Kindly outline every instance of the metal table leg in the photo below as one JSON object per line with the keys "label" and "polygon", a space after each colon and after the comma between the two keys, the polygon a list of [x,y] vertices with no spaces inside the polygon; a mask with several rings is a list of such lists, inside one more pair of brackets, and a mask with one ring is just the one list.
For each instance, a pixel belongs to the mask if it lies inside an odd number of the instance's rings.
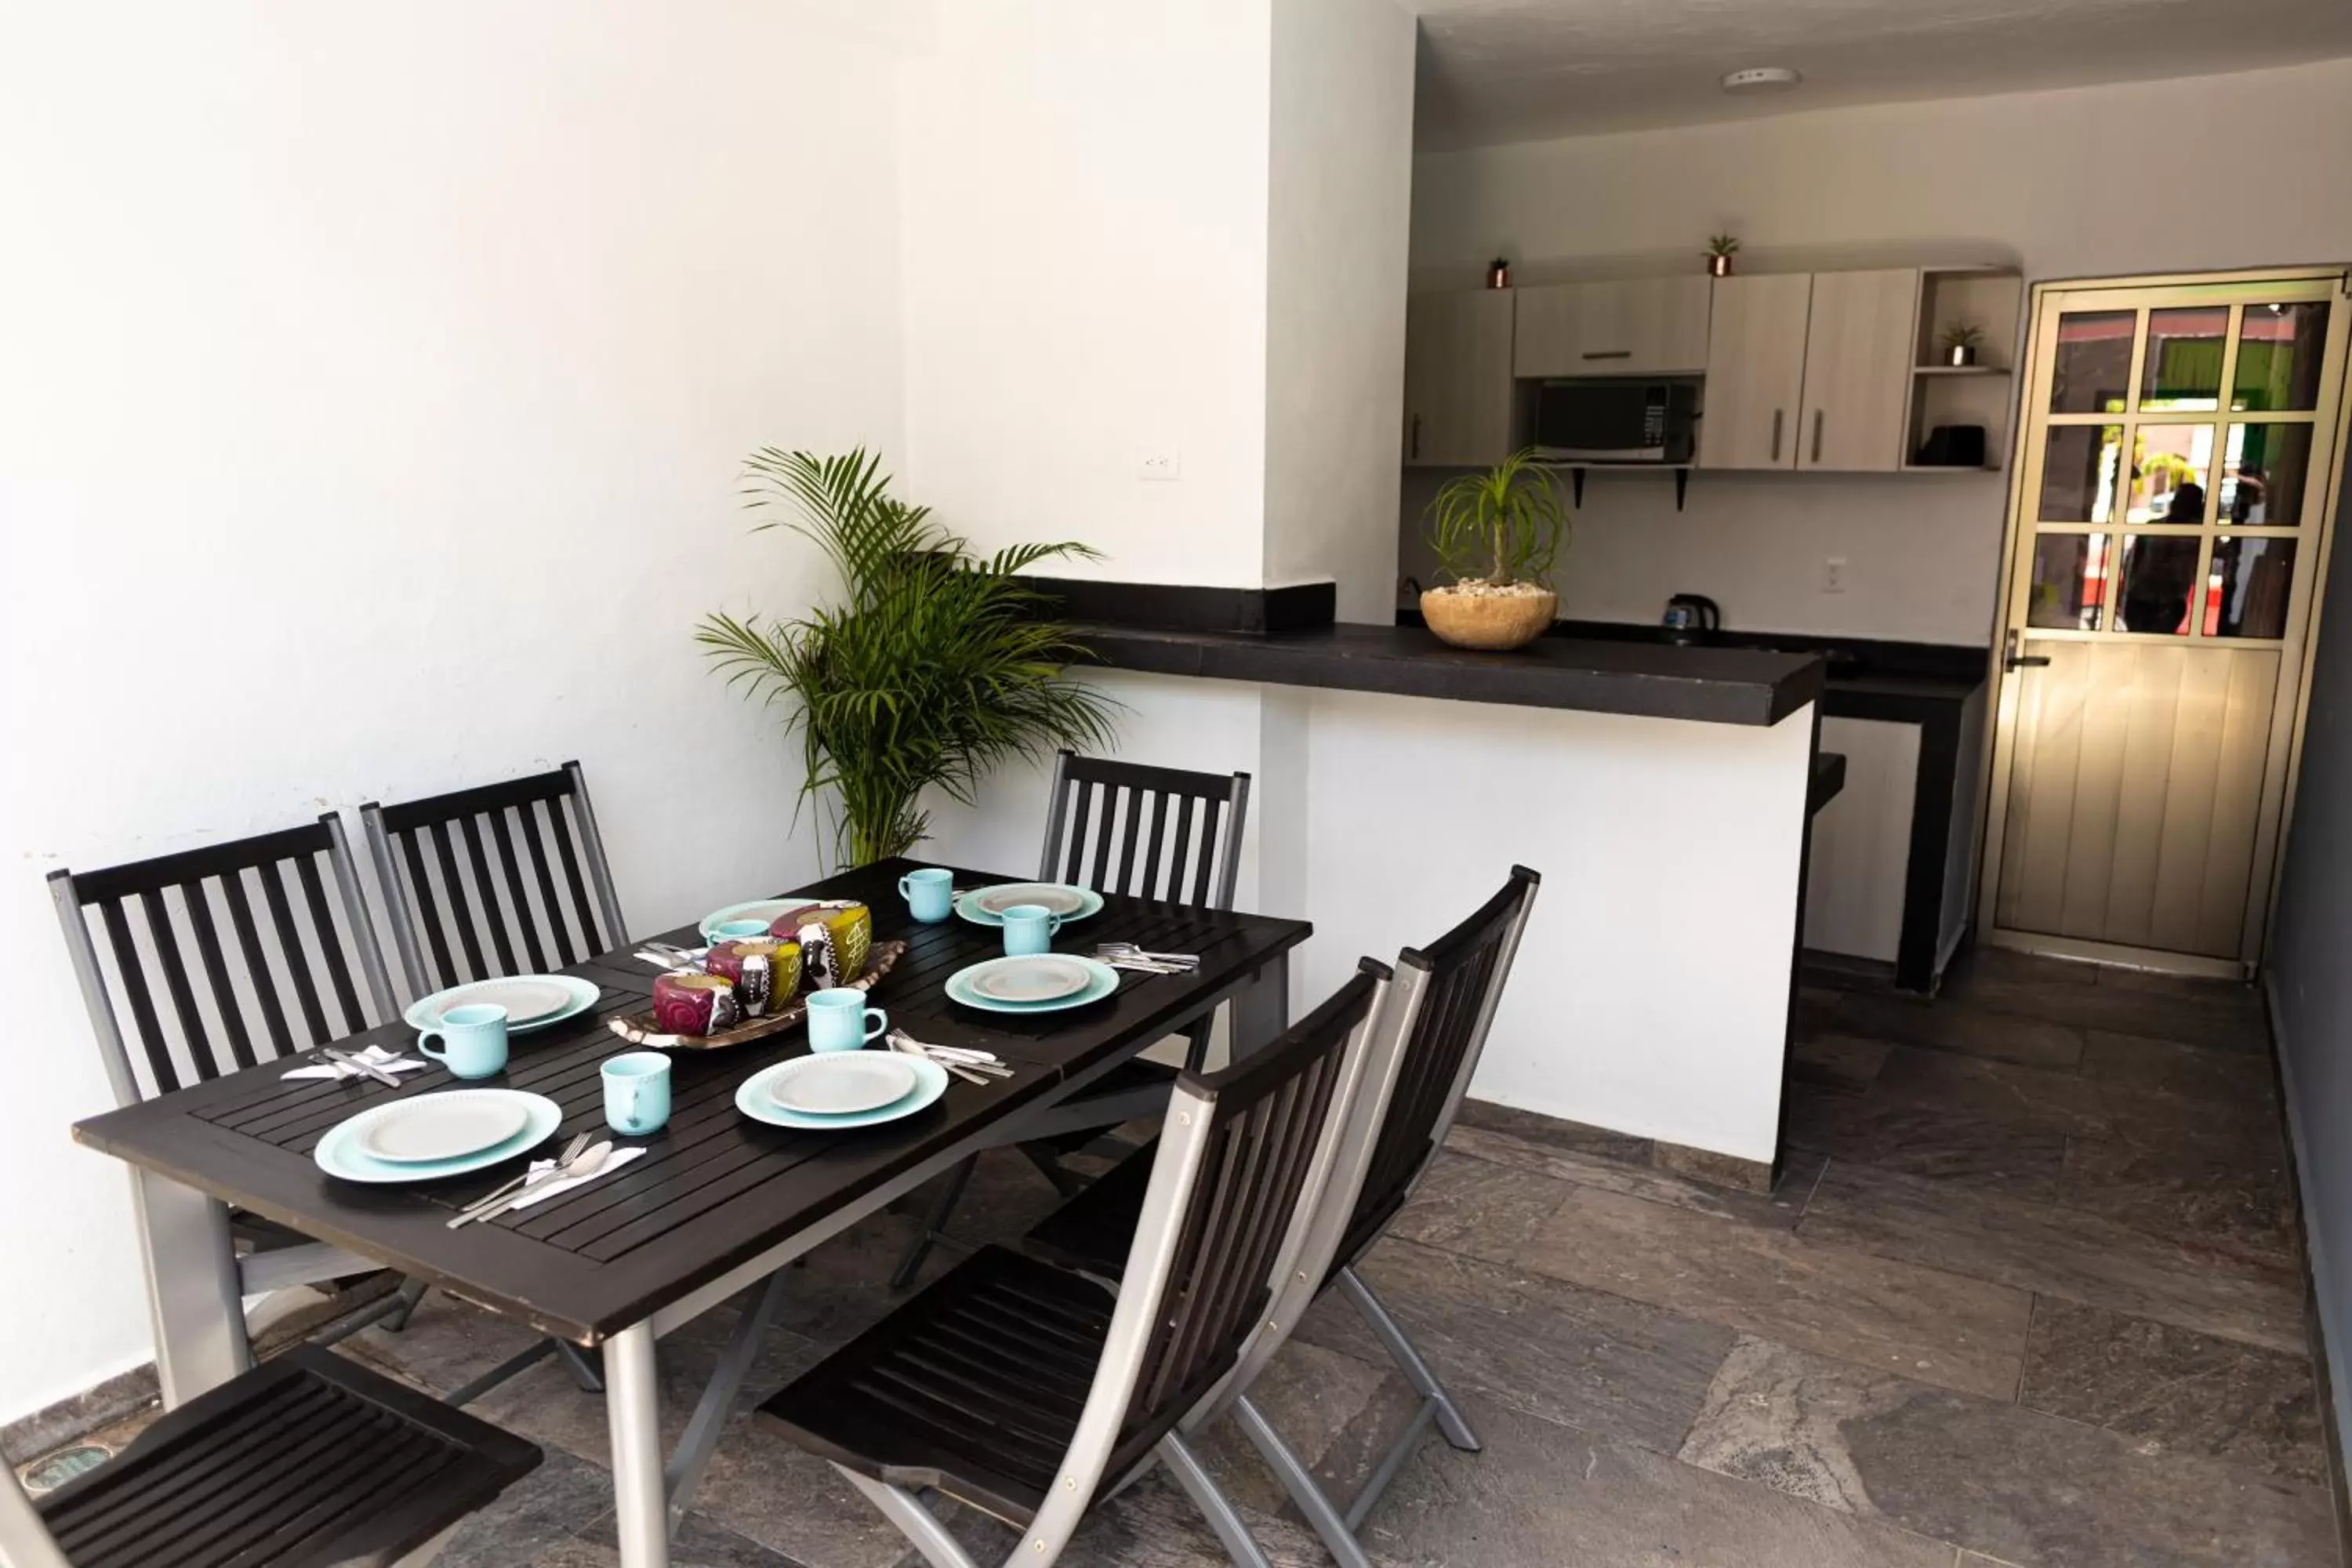
{"label": "metal table leg", "polygon": [[669,1568],[670,1560],[654,1331],[650,1321],[633,1325],[609,1340],[604,1346],[605,1398],[611,1440],[620,1561],[624,1568]]}
{"label": "metal table leg", "polygon": [[1287,952],[1271,959],[1234,994],[1232,1005],[1231,1025],[1232,1052],[1236,1058],[1256,1051],[1278,1037],[1289,1026],[1289,968]]}
{"label": "metal table leg", "polygon": [[132,1182],[163,1404],[169,1410],[237,1376],[252,1364],[242,1308],[239,1272],[231,1240],[226,1205],[159,1173],[133,1166]]}

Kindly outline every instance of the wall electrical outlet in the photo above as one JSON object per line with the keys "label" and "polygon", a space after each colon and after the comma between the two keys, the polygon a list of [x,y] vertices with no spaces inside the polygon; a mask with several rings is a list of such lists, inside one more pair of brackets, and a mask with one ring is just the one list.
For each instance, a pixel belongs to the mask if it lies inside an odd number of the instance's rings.
{"label": "wall electrical outlet", "polygon": [[1147,481],[1172,481],[1181,478],[1181,455],[1174,452],[1147,454],[1139,463],[1138,479]]}
{"label": "wall electrical outlet", "polygon": [[1820,590],[1825,594],[1842,594],[1846,591],[1847,560],[1843,557],[1832,556],[1823,559]]}

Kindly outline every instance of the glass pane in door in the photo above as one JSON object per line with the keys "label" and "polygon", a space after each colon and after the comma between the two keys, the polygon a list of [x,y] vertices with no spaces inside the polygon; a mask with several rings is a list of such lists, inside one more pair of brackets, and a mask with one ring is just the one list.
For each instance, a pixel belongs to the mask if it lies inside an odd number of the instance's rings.
{"label": "glass pane in door", "polygon": [[2127,535],[2125,541],[2116,609],[2116,628],[2125,632],[2185,635],[2189,632],[2190,601],[2200,559],[2200,541],[2189,535]]}
{"label": "glass pane in door", "polygon": [[2053,413],[2122,413],[2125,407],[2134,336],[2138,321],[2136,310],[2095,312],[2071,312],[2061,315],[2055,343],[2051,408]]}
{"label": "glass pane in door", "polygon": [[2203,630],[2208,637],[2275,638],[2284,637],[2296,542],[2294,538],[2276,536],[2218,537],[2208,583]]}
{"label": "glass pane in door", "polygon": [[2226,306],[2150,310],[2138,406],[2145,411],[2210,411],[2218,408],[2229,317]]}
{"label": "glass pane in door", "polygon": [[2292,527],[2301,523],[2313,433],[2312,425],[2297,422],[2230,426],[2220,489],[2220,521],[2228,525]]}
{"label": "glass pane in door", "polygon": [[2205,519],[2207,495],[2206,485],[2211,466],[2214,426],[2142,426],[2135,432],[2132,473],[2126,521],[2136,523],[2201,525]]}
{"label": "glass pane in door", "polygon": [[2047,431],[2039,516],[2044,521],[2105,522],[2112,515],[2122,438],[2121,426],[2053,426]]}
{"label": "glass pane in door", "polygon": [[2107,534],[2042,533],[2035,537],[2031,591],[2027,606],[2027,624],[2037,628],[2095,630],[2099,623],[2106,574]]}
{"label": "glass pane in door", "polygon": [[2231,403],[2232,410],[2252,412],[2313,410],[2316,406],[2330,305],[2323,300],[2269,305],[2248,305],[2243,311]]}

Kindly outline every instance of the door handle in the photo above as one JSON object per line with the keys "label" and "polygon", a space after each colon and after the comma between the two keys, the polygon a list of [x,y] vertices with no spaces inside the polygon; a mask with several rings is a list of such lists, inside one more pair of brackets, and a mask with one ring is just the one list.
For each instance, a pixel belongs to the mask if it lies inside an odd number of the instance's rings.
{"label": "door handle", "polygon": [[1821,463],[1822,453],[1824,411],[1817,406],[1814,415],[1811,458],[1814,464]]}
{"label": "door handle", "polygon": [[1776,464],[1781,451],[1784,416],[1784,409],[1775,408],[1772,419],[1769,458]]}
{"label": "door handle", "polygon": [[2019,634],[2014,630],[2008,632],[2003,658],[2004,671],[2012,671],[2024,667],[2046,667],[2052,663],[2050,656],[2032,656],[2021,654]]}
{"label": "door handle", "polygon": [[1594,351],[1582,353],[1580,357],[1586,361],[1631,359],[1631,350]]}
{"label": "door handle", "polygon": [[1421,448],[1422,416],[1417,413],[1412,416],[1409,450],[1409,457],[1417,460]]}

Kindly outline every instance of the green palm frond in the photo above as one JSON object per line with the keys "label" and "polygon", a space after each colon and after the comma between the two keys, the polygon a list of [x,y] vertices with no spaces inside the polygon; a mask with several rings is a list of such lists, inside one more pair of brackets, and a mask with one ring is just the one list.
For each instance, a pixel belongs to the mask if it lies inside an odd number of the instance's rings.
{"label": "green palm frond", "polygon": [[764,447],[746,461],[747,505],[787,510],[758,527],[786,527],[815,543],[841,575],[846,603],[785,621],[711,614],[698,626],[695,638],[728,683],[763,703],[790,703],[786,727],[802,742],[804,799],[833,805],[836,859],[854,866],[907,851],[929,834],[920,797],[932,786],[968,805],[986,774],[1013,759],[1041,760],[1061,746],[1099,749],[1112,742],[1116,702],[1065,673],[1090,655],[1063,626],[1043,616],[1048,601],[1017,575],[1049,559],[1096,559],[1094,551],[1077,542],[1016,544],[982,559],[920,509],[890,498],[878,457],[859,450],[830,458]]}

